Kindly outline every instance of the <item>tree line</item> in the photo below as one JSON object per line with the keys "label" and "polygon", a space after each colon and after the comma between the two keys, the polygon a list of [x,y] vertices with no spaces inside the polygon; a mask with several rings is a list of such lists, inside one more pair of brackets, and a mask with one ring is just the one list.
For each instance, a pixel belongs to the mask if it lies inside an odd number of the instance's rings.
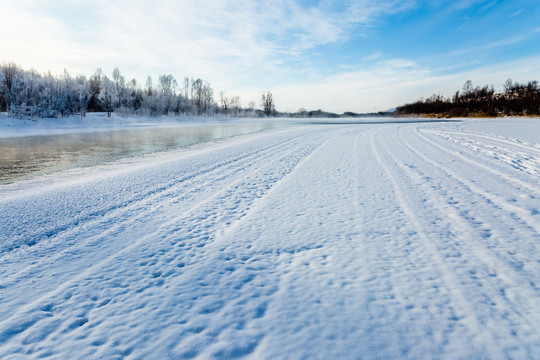
{"label": "tree line", "polygon": [[513,82],[510,78],[503,84],[504,92],[496,94],[493,85],[489,86],[487,85],[474,87],[471,81],[467,80],[463,86],[462,91],[456,91],[453,96],[447,97],[435,94],[426,99],[421,99],[413,103],[403,105],[396,108],[396,115],[407,115],[414,114],[429,115],[441,117],[491,116],[510,115],[540,115],[540,86],[538,81],[530,81],[526,83]]}
{"label": "tree line", "polygon": [[247,107],[242,107],[239,95],[227,96],[224,91],[219,93],[219,103],[214,100],[214,90],[208,82],[201,79],[185,78],[180,83],[170,74],[160,75],[156,84],[149,75],[144,84],[138,83],[136,79],[126,80],[118,68],[114,68],[111,79],[99,68],[88,78],[82,75],[72,77],[65,69],[62,75],[53,76],[50,71],[42,74],[34,70],[25,70],[14,63],[5,63],[0,66],[0,112],[4,112],[13,117],[23,118],[48,117],[63,117],[77,115],[84,118],[87,112],[106,112],[110,117],[113,112],[119,113],[156,116],[165,115],[186,115],[209,116],[220,114],[235,116],[272,116],[276,114],[274,101],[271,92],[263,92],[261,99],[262,110],[256,109],[255,101],[250,102]]}

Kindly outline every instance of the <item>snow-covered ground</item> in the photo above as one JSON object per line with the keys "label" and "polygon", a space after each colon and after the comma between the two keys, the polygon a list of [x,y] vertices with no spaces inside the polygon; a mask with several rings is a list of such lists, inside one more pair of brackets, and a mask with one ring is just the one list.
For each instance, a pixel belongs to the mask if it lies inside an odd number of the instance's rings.
{"label": "snow-covered ground", "polygon": [[459,123],[314,125],[280,129],[235,138],[182,151],[171,151],[126,160],[110,165],[68,171],[0,187],[0,358],[114,359],[221,358],[351,359],[356,358],[469,358],[473,359],[540,358],[540,119],[515,121],[487,120]]}

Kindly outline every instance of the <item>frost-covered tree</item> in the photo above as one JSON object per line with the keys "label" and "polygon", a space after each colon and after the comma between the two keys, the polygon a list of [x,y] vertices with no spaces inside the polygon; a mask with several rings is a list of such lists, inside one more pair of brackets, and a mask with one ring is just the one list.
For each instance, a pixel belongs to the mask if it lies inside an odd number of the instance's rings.
{"label": "frost-covered tree", "polygon": [[[209,115],[217,113],[218,107],[213,98],[214,91],[208,82],[201,79],[192,80],[185,78],[181,90],[173,75],[160,75],[156,88],[152,82],[152,78],[148,76],[145,87],[140,86],[135,79],[127,82],[118,68],[114,68],[111,79],[104,75],[100,67],[88,79],[81,75],[72,77],[66,69],[60,76],[53,76],[50,72],[41,74],[34,70],[26,71],[12,63],[3,63],[0,67],[0,111],[7,111],[11,115],[17,117],[49,117],[79,115],[83,118],[87,111],[106,111],[109,117],[113,111],[148,115],[187,114]],[[227,97],[227,112],[237,113],[241,110],[239,97]]]}
{"label": "frost-covered tree", "polygon": [[114,82],[107,78],[105,75],[102,81],[99,95],[99,99],[101,106],[105,112],[107,112],[109,118],[114,110],[114,106],[118,101],[116,86]]}
{"label": "frost-covered tree", "polygon": [[230,104],[230,99],[226,96],[224,91],[220,91],[219,96],[221,107],[222,112],[226,114],[228,111]]}
{"label": "frost-covered tree", "polygon": [[152,95],[153,91],[153,83],[152,78],[151,76],[147,76],[145,86],[145,91],[146,95]]}
{"label": "frost-covered tree", "polygon": [[236,95],[229,97],[225,96],[225,92],[221,91],[219,94],[220,104],[220,109],[222,113],[231,115],[236,116],[238,115],[241,108],[240,97]]}
{"label": "frost-covered tree", "polygon": [[230,102],[230,106],[236,113],[241,109],[241,105],[240,96],[236,95],[235,95],[231,97]]}
{"label": "frost-covered tree", "polygon": [[138,83],[136,79],[132,79],[132,80],[128,82],[127,88],[128,96],[128,100],[127,109],[132,109],[130,110],[138,114],[143,104],[143,92]]}
{"label": "frost-covered tree", "polygon": [[103,78],[103,72],[101,68],[98,68],[93,75],[90,76],[88,80],[88,84],[91,97],[88,107],[88,111],[104,111],[101,107],[99,99],[99,95],[101,87],[101,83]]}
{"label": "frost-covered tree", "polygon": [[5,108],[9,115],[11,111],[11,107],[17,95],[16,92],[16,85],[20,82],[17,78],[20,71],[21,71],[15,63],[11,62],[12,63],[3,64],[1,67],[2,72],[4,77],[2,89],[4,94]]}
{"label": "frost-covered tree", "polygon": [[1,113],[4,109],[5,99],[4,101],[5,96],[4,91],[4,73],[2,72],[2,68],[0,68],[0,111]]}
{"label": "frost-covered tree", "polygon": [[81,75],[76,78],[76,101],[79,113],[81,118],[86,117],[87,108],[89,103],[91,99],[91,94],[86,77]]}
{"label": "frost-covered tree", "polygon": [[5,103],[4,97],[5,99],[4,90],[4,77],[1,67],[0,70],[0,113],[3,109],[3,107]]}
{"label": "frost-covered tree", "polygon": [[248,110],[253,112],[255,110],[256,106],[256,105],[255,101],[250,101],[248,105]]}
{"label": "frost-covered tree", "polygon": [[209,83],[202,81],[204,80],[199,79],[193,80],[192,78],[191,85],[191,99],[194,105],[197,115],[208,114],[211,110],[214,104],[213,95],[213,90]]}
{"label": "frost-covered tree", "polygon": [[166,115],[174,111],[177,96],[176,92],[177,86],[177,81],[173,76],[169,74],[170,75],[160,75],[159,80],[159,101],[161,105],[161,114]]}
{"label": "frost-covered tree", "polygon": [[117,102],[114,107],[117,109],[122,109],[125,111],[127,107],[129,100],[129,95],[128,88],[126,83],[125,78],[121,73],[117,66],[113,71],[113,80],[115,84],[117,97]]}

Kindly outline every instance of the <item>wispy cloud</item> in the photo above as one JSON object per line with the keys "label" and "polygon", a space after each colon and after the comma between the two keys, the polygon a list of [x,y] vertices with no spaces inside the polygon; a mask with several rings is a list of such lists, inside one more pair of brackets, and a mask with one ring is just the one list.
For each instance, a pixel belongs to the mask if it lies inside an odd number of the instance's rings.
{"label": "wispy cloud", "polygon": [[89,67],[101,66],[108,70],[117,65],[139,77],[147,73],[166,72],[205,77],[222,84],[254,78],[264,84],[279,74],[287,74],[287,61],[301,58],[306,51],[325,44],[347,41],[352,35],[352,29],[359,24],[368,26],[383,14],[393,13],[413,5],[412,1],[397,1],[351,0],[343,2],[326,1],[310,4],[285,0],[236,0],[203,2],[183,0],[130,1],[122,0],[112,2],[107,0],[81,1],[20,0],[15,2],[0,4],[0,10],[10,22],[3,25],[0,34],[3,39],[3,53],[24,65],[34,62],[37,67],[50,67],[57,72],[59,66],[87,72]]}
{"label": "wispy cloud", "polygon": [[437,54],[425,58],[422,60],[427,61],[444,58],[457,57],[462,57],[466,55],[485,54],[489,50],[500,49],[529,40],[540,33],[540,26],[532,29],[505,37],[495,41],[489,42],[473,47],[462,47],[448,52]]}
{"label": "wispy cloud", "polygon": [[[443,79],[441,74],[455,73],[463,74],[477,58],[472,55],[500,52],[507,46],[531,40],[538,32],[538,28],[520,27],[493,43],[479,39],[477,48],[450,44],[441,55],[426,51],[421,54],[412,54],[401,46],[394,46],[395,39],[382,38],[379,43],[372,41],[360,42],[375,34],[381,34],[380,29],[394,26],[389,17],[397,13],[417,8],[423,22],[411,26],[413,39],[429,31],[431,35],[415,40],[428,50],[433,43],[432,35],[442,21],[460,20],[464,13],[457,10],[486,6],[498,10],[498,2],[491,0],[461,0],[450,4],[441,0],[319,0],[315,1],[295,0],[211,0],[204,2],[192,0],[92,0],[19,0],[0,2],[2,21],[0,28],[0,61],[14,61],[26,68],[34,67],[59,73],[65,68],[76,74],[90,74],[99,66],[109,75],[117,65],[126,77],[144,81],[146,76],[170,73],[177,77],[201,77],[211,82],[214,89],[241,95],[244,102],[257,101],[262,90],[275,90],[279,106],[296,111],[295,104],[309,108],[372,110],[374,104],[398,103],[415,92],[403,89],[406,84],[421,91],[416,84],[430,82],[426,79]],[[513,4],[514,16],[527,13],[520,5]],[[392,89],[401,89],[405,94],[399,95]],[[477,21],[472,15],[467,21]]]}
{"label": "wispy cloud", "polygon": [[[441,73],[440,69],[429,69],[403,59],[384,61],[363,70],[344,73],[325,78],[313,83],[301,83],[279,87],[275,91],[276,102],[286,110],[295,111],[300,107],[311,109],[319,108],[334,112],[351,111],[362,112],[381,111],[429,96],[434,93],[450,96],[456,91],[460,89],[466,80],[472,80],[474,85],[493,84],[497,90],[502,90],[502,85],[506,79],[511,78],[515,81],[523,82],[531,80],[531,74],[540,74],[540,55],[537,55],[493,65],[487,65],[448,74]],[[403,67],[404,63],[410,66]]]}
{"label": "wispy cloud", "polygon": [[377,51],[369,55],[362,58],[362,60],[367,61],[371,61],[376,60],[382,57],[383,53],[382,51]]}
{"label": "wispy cloud", "polygon": [[512,14],[511,17],[515,17],[522,13],[525,8],[521,8],[521,9]]}

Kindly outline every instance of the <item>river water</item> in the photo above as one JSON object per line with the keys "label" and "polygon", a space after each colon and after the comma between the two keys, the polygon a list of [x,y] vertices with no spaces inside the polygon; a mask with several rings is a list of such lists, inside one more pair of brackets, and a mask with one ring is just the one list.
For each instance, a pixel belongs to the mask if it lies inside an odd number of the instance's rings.
{"label": "river water", "polygon": [[68,169],[96,165],[128,157],[146,154],[159,151],[171,150],[199,143],[217,140],[238,135],[253,133],[288,125],[282,122],[264,122],[260,121],[219,124],[191,125],[184,126],[130,129],[100,132],[8,138],[0,138],[0,184],[5,184],[19,179],[28,178]]}

